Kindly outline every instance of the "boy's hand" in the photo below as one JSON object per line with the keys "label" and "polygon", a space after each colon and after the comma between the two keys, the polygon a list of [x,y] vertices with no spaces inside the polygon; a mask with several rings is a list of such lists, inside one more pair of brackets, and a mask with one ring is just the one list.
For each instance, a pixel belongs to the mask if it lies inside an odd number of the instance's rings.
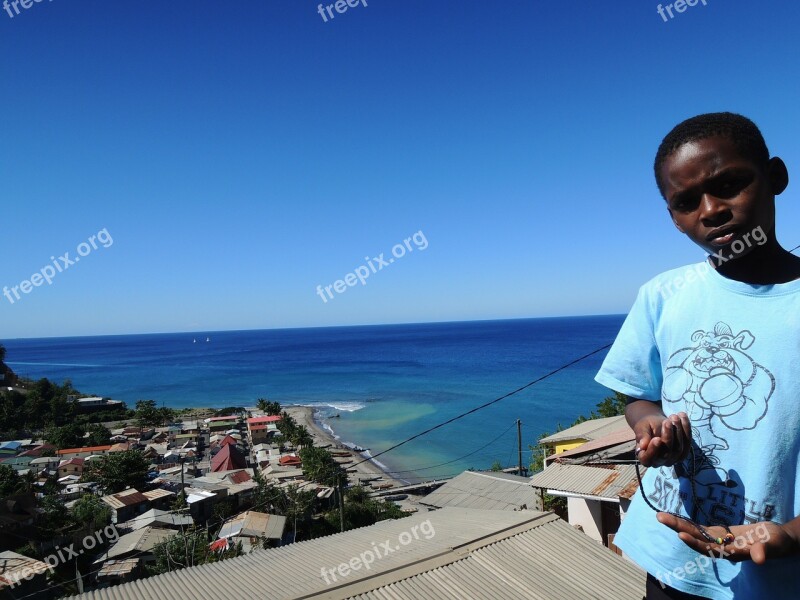
{"label": "boy's hand", "polygon": [[[680,540],[699,553],[736,562],[751,560],[756,564],[763,564],[769,559],[800,554],[800,543],[795,537],[790,528],[771,522],[763,522],[746,525],[731,526],[730,529],[735,538],[733,542],[726,544],[709,543],[696,527],[687,521],[660,511],[657,516],[658,521],[676,531]],[[713,526],[705,529],[712,537],[724,537],[727,532],[723,527]]]}
{"label": "boy's hand", "polygon": [[638,448],[637,457],[641,464],[647,467],[671,466],[683,460],[687,457],[691,447],[691,428],[687,414],[683,412],[665,417],[654,414],[643,416],[633,427]]}

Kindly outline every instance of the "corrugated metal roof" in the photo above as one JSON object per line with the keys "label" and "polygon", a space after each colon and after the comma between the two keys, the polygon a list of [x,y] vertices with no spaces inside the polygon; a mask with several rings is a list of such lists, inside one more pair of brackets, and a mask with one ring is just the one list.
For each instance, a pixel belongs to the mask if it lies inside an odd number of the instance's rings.
{"label": "corrugated metal roof", "polygon": [[626,427],[583,444],[575,448],[547,457],[551,459],[579,455],[606,448],[617,446],[624,443],[635,441],[635,435],[633,431],[630,427]]}
{"label": "corrugated metal roof", "polygon": [[118,540],[108,551],[104,558],[110,559],[122,556],[131,552],[149,552],[158,544],[177,534],[176,530],[150,527],[143,528],[121,536]]}
{"label": "corrugated metal roof", "polygon": [[[335,535],[268,550],[257,550],[245,556],[165,574],[84,594],[81,600],[140,600],[187,599],[225,597],[239,600],[307,598],[368,598],[416,600],[498,598],[505,600],[584,600],[588,598],[611,598],[622,600],[641,600],[644,593],[644,572],[549,513],[526,511],[496,511],[450,507]],[[363,568],[327,585],[322,570],[330,570],[388,542],[392,550],[374,561],[368,570]],[[410,534],[413,530],[419,534],[417,540]]]}
{"label": "corrugated metal roof", "polygon": [[137,490],[132,488],[116,494],[108,495],[102,497],[101,500],[114,509],[118,509],[124,506],[130,506],[150,501],[147,497]]}
{"label": "corrugated metal roof", "polygon": [[596,419],[591,419],[579,424],[539,440],[539,443],[552,443],[576,439],[584,439],[588,441],[594,440],[609,434],[629,427],[624,416],[611,417]]}
{"label": "corrugated metal roof", "polygon": [[142,495],[151,501],[168,497],[176,495],[171,491],[164,489],[159,488],[154,490],[143,492]]}
{"label": "corrugated metal roof", "polygon": [[500,541],[472,550],[462,559],[439,567],[428,569],[422,564],[417,569],[421,573],[401,578],[395,576],[393,581],[363,592],[353,593],[356,586],[343,589],[340,594],[316,595],[311,598],[374,600],[451,600],[474,599],[519,600],[567,600],[608,599],[641,600],[645,590],[645,574],[634,565],[614,554],[584,534],[578,532],[560,519]]}
{"label": "corrugated metal roof", "polygon": [[529,478],[494,472],[475,472],[465,471],[420,500],[422,504],[438,507],[455,506],[470,508],[502,510],[518,510],[523,506],[531,510],[541,510],[541,499],[539,490],[532,487]]}
{"label": "corrugated metal roof", "polygon": [[273,515],[255,511],[249,511],[237,517],[226,522],[222,527],[218,535],[219,538],[226,538],[235,536],[264,537],[271,539],[281,539],[285,528],[286,516]]}
{"label": "corrugated metal roof", "polygon": [[168,511],[156,509],[151,509],[130,522],[130,529],[136,530],[151,526],[158,526],[176,529],[184,525],[189,526],[193,525],[193,519],[188,515],[182,515]]}
{"label": "corrugated metal roof", "polygon": [[0,554],[0,591],[7,586],[12,586],[17,582],[24,580],[30,573],[41,574],[47,571],[50,567],[45,563],[11,551],[2,551]]}
{"label": "corrugated metal roof", "polygon": [[633,482],[637,482],[634,465],[630,464],[623,465],[591,466],[554,463],[531,479],[531,484],[538,488],[555,490],[569,493],[613,499],[620,497],[622,491],[626,489]]}
{"label": "corrugated metal roof", "polygon": [[111,560],[106,562],[98,572],[97,576],[99,579],[105,577],[118,577],[129,574],[135,570],[138,567],[140,559],[136,558],[131,559],[121,560]]}
{"label": "corrugated metal roof", "polygon": [[106,451],[110,449],[112,445],[101,445],[99,446],[84,447],[59,450],[58,449],[57,454],[60,455],[76,453],[82,453],[100,451]]}

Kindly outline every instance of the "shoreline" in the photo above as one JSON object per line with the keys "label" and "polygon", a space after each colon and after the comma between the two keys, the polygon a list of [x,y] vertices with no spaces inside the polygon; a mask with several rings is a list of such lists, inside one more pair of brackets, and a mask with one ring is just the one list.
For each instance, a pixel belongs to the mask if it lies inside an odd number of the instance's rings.
{"label": "shoreline", "polygon": [[[295,405],[283,407],[299,424],[305,426],[314,439],[315,446],[322,447],[329,445],[329,449],[347,451],[352,459],[352,463],[358,463],[366,458],[362,453],[345,446],[330,433],[315,417],[316,410],[314,407]],[[353,485],[358,485],[361,478],[382,477],[380,483],[391,483],[394,487],[407,486],[406,482],[391,475],[373,461],[369,459],[356,466],[349,464],[342,465],[348,470],[347,474],[348,482]],[[370,487],[369,483],[365,483],[366,488]],[[348,471],[355,468],[355,472]]]}

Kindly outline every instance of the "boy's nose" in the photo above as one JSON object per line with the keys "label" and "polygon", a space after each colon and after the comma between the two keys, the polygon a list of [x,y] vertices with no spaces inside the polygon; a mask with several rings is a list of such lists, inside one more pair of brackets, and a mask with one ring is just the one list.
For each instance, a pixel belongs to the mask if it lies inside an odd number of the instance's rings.
{"label": "boy's nose", "polygon": [[721,217],[725,216],[729,216],[729,210],[725,202],[717,198],[710,194],[704,194],[701,199],[700,205],[701,215],[701,219],[710,223],[715,224],[719,222]]}

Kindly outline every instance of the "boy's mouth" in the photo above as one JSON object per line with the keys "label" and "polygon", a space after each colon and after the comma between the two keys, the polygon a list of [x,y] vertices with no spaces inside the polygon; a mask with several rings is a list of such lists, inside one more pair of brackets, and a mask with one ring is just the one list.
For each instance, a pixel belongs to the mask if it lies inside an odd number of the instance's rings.
{"label": "boy's mouth", "polygon": [[737,233],[737,229],[730,227],[723,227],[715,230],[710,234],[706,238],[709,243],[715,246],[724,246],[728,244],[733,240]]}

